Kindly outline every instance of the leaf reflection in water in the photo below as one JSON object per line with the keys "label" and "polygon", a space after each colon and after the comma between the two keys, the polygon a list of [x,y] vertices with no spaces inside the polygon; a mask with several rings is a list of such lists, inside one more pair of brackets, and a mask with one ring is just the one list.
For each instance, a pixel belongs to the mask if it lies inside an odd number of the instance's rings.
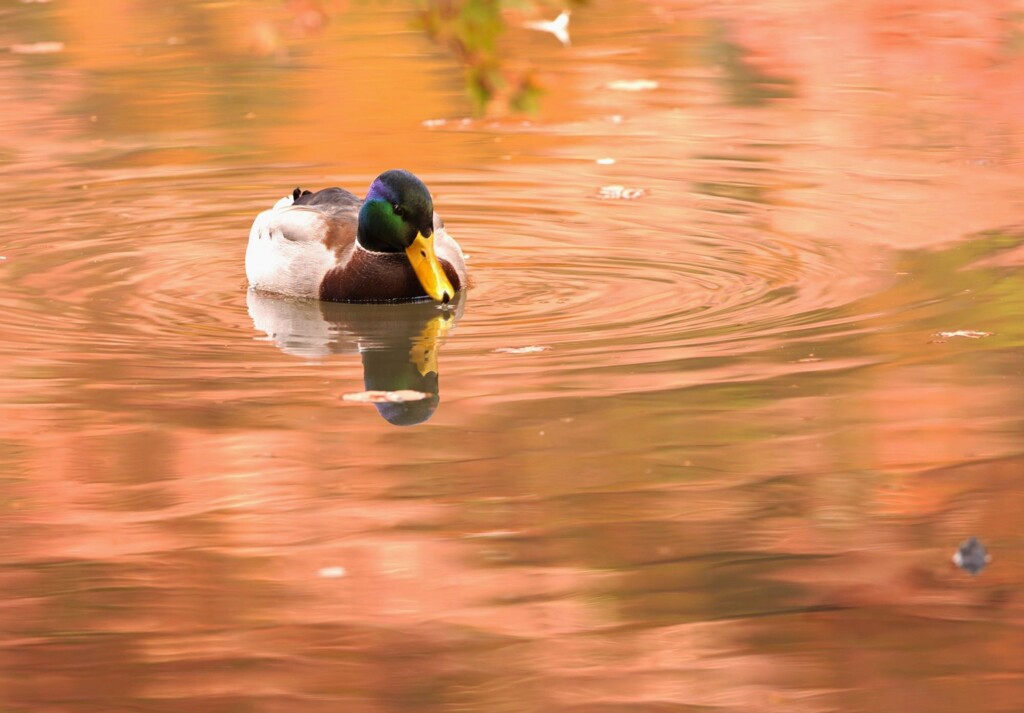
{"label": "leaf reflection in water", "polygon": [[[507,27],[501,3],[490,0],[458,0],[454,1],[422,0],[418,26],[433,40],[449,48],[464,68],[467,91],[473,103],[475,113],[500,116],[511,113],[537,111],[542,88],[531,65],[527,64],[514,68],[503,56],[499,41]],[[530,28],[551,32],[564,45],[568,45],[568,13],[563,13],[553,22],[531,23]]]}
{"label": "leaf reflection in water", "polygon": [[343,394],[341,398],[345,401],[360,403],[403,403],[422,400],[428,398],[434,394],[407,389],[403,389],[396,391],[390,391],[372,390],[360,392]]}

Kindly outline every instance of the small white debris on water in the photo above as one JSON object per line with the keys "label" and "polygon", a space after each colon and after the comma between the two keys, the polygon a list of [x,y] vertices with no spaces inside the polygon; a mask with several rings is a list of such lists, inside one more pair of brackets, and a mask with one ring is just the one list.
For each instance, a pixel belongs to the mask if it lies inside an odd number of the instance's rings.
{"label": "small white debris on water", "polygon": [[616,163],[616,159],[612,158],[600,158],[596,159],[596,163],[600,165],[613,165]]}
{"label": "small white debris on water", "polygon": [[437,119],[431,119],[425,120],[420,124],[427,128],[433,128],[443,126],[447,123],[447,119],[439,118]]}
{"label": "small white debris on water", "polygon": [[610,185],[600,188],[598,195],[599,198],[609,200],[633,200],[642,197],[647,193],[645,189],[639,188],[630,188],[620,185]]}
{"label": "small white debris on water", "polygon": [[659,82],[652,80],[639,79],[635,80],[615,80],[606,84],[607,88],[617,91],[622,91],[635,92],[651,90],[655,89],[659,87]]}
{"label": "small white debris on water", "polygon": [[949,339],[958,337],[974,339],[978,339],[992,336],[992,332],[972,330],[957,330],[953,331],[943,331],[936,333],[932,336],[939,339]]}
{"label": "small white debris on water", "polygon": [[34,54],[50,54],[62,52],[65,47],[64,42],[41,42],[22,44],[14,44],[9,47],[9,51],[13,54],[33,55]]}
{"label": "small white debris on water", "polygon": [[433,394],[412,390],[383,391],[377,390],[368,391],[346,394],[342,396],[342,400],[360,403],[402,403],[421,400],[431,397]]}
{"label": "small white debris on water", "polygon": [[515,347],[508,347],[498,348],[493,350],[494,353],[513,354],[521,354],[536,353],[546,351],[550,349],[550,346],[535,346]]}
{"label": "small white debris on water", "polygon": [[324,567],[318,570],[318,576],[322,578],[341,578],[346,576],[347,572],[345,568],[340,566],[333,566],[329,567]]}

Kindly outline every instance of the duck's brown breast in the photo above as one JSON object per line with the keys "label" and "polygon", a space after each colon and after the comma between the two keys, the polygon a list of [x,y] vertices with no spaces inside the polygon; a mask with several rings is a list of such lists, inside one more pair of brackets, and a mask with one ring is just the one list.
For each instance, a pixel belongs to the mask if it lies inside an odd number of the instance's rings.
{"label": "duck's brown breast", "polygon": [[[411,300],[427,296],[405,255],[401,253],[384,253],[372,252],[356,247],[342,263],[327,272],[320,284],[320,299],[329,301],[360,302]],[[462,289],[462,282],[456,269],[448,261],[441,259],[441,265],[456,291]]]}

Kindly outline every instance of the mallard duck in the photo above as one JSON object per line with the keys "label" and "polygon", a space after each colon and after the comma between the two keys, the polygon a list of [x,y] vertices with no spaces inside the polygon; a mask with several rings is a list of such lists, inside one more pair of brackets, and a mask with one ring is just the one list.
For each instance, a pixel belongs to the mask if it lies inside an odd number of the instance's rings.
{"label": "mallard duck", "polygon": [[250,284],[254,289],[296,297],[345,302],[405,301],[428,298],[447,304],[466,284],[465,258],[457,242],[448,235],[439,216],[434,212],[432,198],[424,182],[406,170],[388,170],[374,179],[364,200],[341,188],[328,188],[314,192],[298,189],[256,217],[250,232],[246,258],[246,273]]}

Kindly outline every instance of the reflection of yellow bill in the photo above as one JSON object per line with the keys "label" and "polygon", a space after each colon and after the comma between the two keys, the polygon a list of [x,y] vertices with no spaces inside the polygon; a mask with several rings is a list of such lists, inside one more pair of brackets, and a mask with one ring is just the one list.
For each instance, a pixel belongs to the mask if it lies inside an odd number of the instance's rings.
{"label": "reflection of yellow bill", "polygon": [[454,322],[452,316],[446,312],[431,319],[414,341],[410,353],[410,360],[416,367],[420,374],[424,376],[430,372],[439,373],[438,369],[437,354],[442,338],[446,335]]}
{"label": "reflection of yellow bill", "polygon": [[406,253],[416,275],[427,294],[432,298],[437,301],[446,303],[454,298],[455,291],[444,270],[436,256],[434,249],[434,235],[425,238],[422,233],[418,233],[416,238],[410,246],[406,249]]}

